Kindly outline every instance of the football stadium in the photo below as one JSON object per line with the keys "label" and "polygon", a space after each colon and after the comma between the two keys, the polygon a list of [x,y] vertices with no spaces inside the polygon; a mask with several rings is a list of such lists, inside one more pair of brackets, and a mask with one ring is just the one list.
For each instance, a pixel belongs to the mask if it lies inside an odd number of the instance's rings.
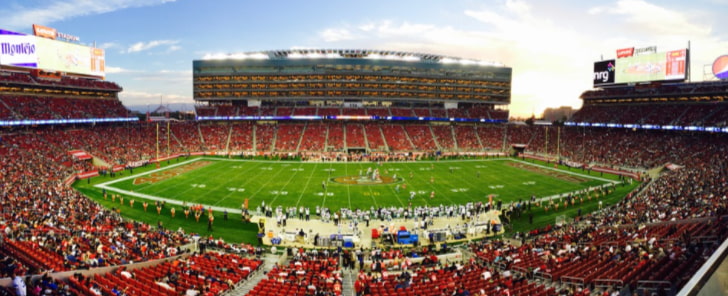
{"label": "football stadium", "polygon": [[[105,51],[81,44],[49,27],[34,26],[34,35],[0,29],[0,144],[2,187],[1,295],[32,295],[300,295],[718,295],[725,276],[728,241],[728,81],[691,82],[687,79],[691,50],[686,48],[662,52],[650,49],[619,50],[615,59],[594,62],[594,88],[582,90],[583,108],[563,121],[509,120],[513,69],[500,63],[426,53],[367,49],[301,49],[258,51],[208,56],[192,61],[194,115],[183,120],[163,113],[134,114],[119,100],[125,86],[105,79]],[[724,57],[716,60],[717,75],[723,75]]]}

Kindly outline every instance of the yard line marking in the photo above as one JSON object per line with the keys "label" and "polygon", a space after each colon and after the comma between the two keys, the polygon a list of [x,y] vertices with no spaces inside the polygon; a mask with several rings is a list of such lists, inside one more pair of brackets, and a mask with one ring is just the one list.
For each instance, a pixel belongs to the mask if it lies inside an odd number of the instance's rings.
{"label": "yard line marking", "polygon": [[[245,174],[247,174],[255,168],[258,166],[250,165],[247,169],[242,171],[237,174],[235,174],[236,178],[230,178],[231,181],[223,183],[220,187],[224,186],[229,186],[227,185],[236,181],[233,180],[239,180],[238,176]],[[235,194],[239,194],[239,192],[229,192],[228,194],[224,196],[215,203],[214,205],[216,205],[225,200],[229,197]],[[238,188],[243,188],[248,187],[247,185],[254,179],[252,178],[248,178],[246,182],[242,184],[236,184],[236,186],[241,186]]]}
{"label": "yard line marking", "polygon": [[[260,192],[265,188],[266,188],[269,183],[277,177],[280,173],[284,171],[284,169],[279,169],[274,175],[268,178],[267,182],[266,182],[260,186],[258,190],[249,197],[250,201],[251,200],[256,197],[256,195]],[[268,203],[268,205],[272,207],[273,206],[272,202]]]}
{"label": "yard line marking", "polygon": [[[346,184],[348,185],[346,185],[347,190],[348,206],[349,209],[352,209],[351,200],[351,193],[350,191],[351,185]],[[349,165],[345,165],[345,175],[349,177],[348,170]]]}
{"label": "yard line marking", "polygon": [[301,199],[305,193],[307,188],[308,187],[313,175],[316,171],[316,169],[318,165],[318,163],[315,163],[314,167],[311,171],[311,175],[308,178],[306,183],[303,188],[295,205],[296,207],[300,207],[299,206]]}
{"label": "yard line marking", "polygon": [[[327,185],[324,189],[324,193],[322,201],[322,207],[324,207],[325,206],[326,198],[328,194],[328,187]],[[329,165],[329,167],[327,171],[328,173],[329,178],[331,175],[332,170],[333,162],[330,162]],[[309,180],[310,182],[310,177]],[[326,182],[325,180],[324,182]]]}
{"label": "yard line marking", "polygon": [[[296,170],[291,176],[284,186],[279,189],[285,189],[296,176],[300,171],[298,170]],[[279,194],[274,197],[274,198],[270,203],[272,206],[274,203],[281,194]],[[303,164],[302,164],[298,167],[301,168],[302,168]],[[286,169],[282,168],[281,171],[285,170]]]}

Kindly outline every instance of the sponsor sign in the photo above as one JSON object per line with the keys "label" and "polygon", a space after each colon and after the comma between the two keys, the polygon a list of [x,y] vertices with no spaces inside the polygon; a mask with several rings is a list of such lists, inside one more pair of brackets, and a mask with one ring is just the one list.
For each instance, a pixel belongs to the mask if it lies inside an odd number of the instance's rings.
{"label": "sponsor sign", "polygon": [[104,50],[93,48],[76,44],[41,38],[36,38],[38,49],[38,68],[48,70],[52,70],[62,72],[75,73],[94,76],[104,76],[105,65],[104,64]]}
{"label": "sponsor sign", "polygon": [[33,24],[33,29],[34,35],[39,37],[51,39],[55,40],[57,35],[57,33],[56,29],[44,26],[43,25]]}
{"label": "sponsor sign", "polygon": [[621,58],[630,57],[634,55],[635,48],[633,47],[628,48],[618,49],[616,52],[617,58]]}
{"label": "sponsor sign", "polygon": [[596,88],[596,86],[612,84],[615,82],[615,60],[604,60],[606,61],[595,62],[594,65],[593,80],[593,84]]}
{"label": "sponsor sign", "polygon": [[10,31],[0,30],[0,65],[23,67],[29,67],[33,68],[37,66],[37,52],[38,48],[35,41],[37,39],[33,36],[27,35]]}
{"label": "sponsor sign", "polygon": [[684,80],[686,77],[686,71],[688,64],[686,48],[679,50],[671,51],[660,53],[646,54],[631,56],[633,57],[621,58],[616,60],[615,83],[629,83],[670,80]]}
{"label": "sponsor sign", "polygon": [[59,32],[54,28],[51,28],[43,25],[33,24],[34,35],[42,38],[46,38],[54,40],[61,40],[71,42],[79,42],[80,38],[77,36],[65,33]]}
{"label": "sponsor sign", "polygon": [[728,79],[728,55],[724,55],[722,56],[717,58],[714,62],[712,66],[712,71],[716,78],[721,79]]}
{"label": "sponsor sign", "polygon": [[634,49],[634,55],[649,54],[653,54],[657,53],[657,50],[656,46],[649,46],[651,47],[647,47]]}

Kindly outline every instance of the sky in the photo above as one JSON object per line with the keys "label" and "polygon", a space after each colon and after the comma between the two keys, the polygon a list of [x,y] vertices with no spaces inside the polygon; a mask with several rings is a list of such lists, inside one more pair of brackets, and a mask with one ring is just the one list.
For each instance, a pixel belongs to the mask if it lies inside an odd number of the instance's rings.
{"label": "sky", "polygon": [[301,48],[376,49],[427,53],[499,62],[513,69],[511,115],[521,117],[540,114],[546,107],[581,106],[580,93],[592,88],[593,63],[598,60],[615,58],[618,48],[655,46],[662,51],[691,47],[691,81],[710,80],[709,66],[719,55],[728,54],[728,27],[723,20],[728,11],[728,0],[606,0],[602,1],[562,0],[539,1],[519,0],[382,1],[376,0],[358,2],[336,1],[147,0],[4,0],[0,10],[0,29],[32,34],[32,24],[41,24],[81,38],[81,43],[106,49],[107,79],[121,85],[124,90],[119,96],[125,105],[159,105],[160,99],[166,103],[192,103],[192,61],[213,54]]}

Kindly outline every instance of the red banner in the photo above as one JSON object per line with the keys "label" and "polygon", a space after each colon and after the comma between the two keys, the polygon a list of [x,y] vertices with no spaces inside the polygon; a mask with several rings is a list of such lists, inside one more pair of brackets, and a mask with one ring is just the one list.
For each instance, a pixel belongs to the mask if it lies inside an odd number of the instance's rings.
{"label": "red banner", "polygon": [[618,49],[616,52],[617,54],[617,58],[621,58],[630,57],[634,55],[634,47],[631,47],[629,48]]}
{"label": "red banner", "polygon": [[63,181],[63,183],[65,186],[69,186],[74,183],[76,179],[76,175],[72,175],[68,177]]}
{"label": "red banner", "polygon": [[76,178],[77,177],[79,179],[85,179],[97,176],[99,176],[99,171],[97,170],[93,170],[95,171],[90,171],[77,174]]}
{"label": "red banner", "polygon": [[33,29],[35,37],[36,36],[55,40],[57,36],[57,32],[56,29],[36,24],[33,24]]}
{"label": "red banner", "polygon": [[116,172],[124,170],[125,166],[123,165],[114,165],[112,168],[112,172]]}

